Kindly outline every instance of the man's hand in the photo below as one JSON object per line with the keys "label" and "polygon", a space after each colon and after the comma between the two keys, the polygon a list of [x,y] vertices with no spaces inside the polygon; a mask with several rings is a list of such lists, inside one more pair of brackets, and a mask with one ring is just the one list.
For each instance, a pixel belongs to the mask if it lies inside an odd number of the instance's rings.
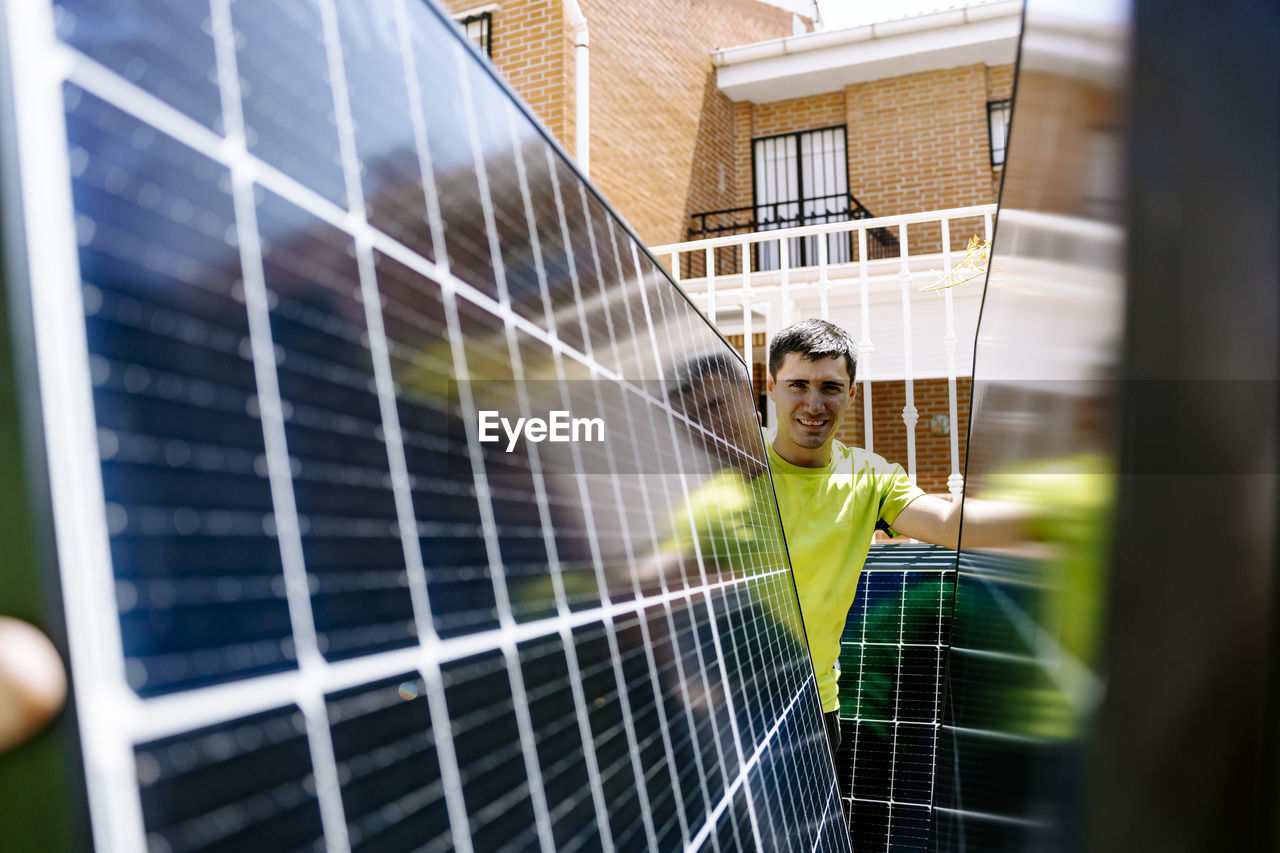
{"label": "man's hand", "polygon": [[[1027,541],[1029,537],[1027,526],[1032,514],[1026,506],[1010,502],[965,498],[964,503],[963,542],[964,548],[988,548],[1013,546]],[[961,527],[961,504],[925,494],[915,499],[903,509],[890,525],[895,531],[906,536],[952,549],[959,548]]]}
{"label": "man's hand", "polygon": [[66,697],[66,676],[58,652],[46,636],[28,623],[6,617],[0,617],[0,752],[6,751],[33,736],[61,709]]}

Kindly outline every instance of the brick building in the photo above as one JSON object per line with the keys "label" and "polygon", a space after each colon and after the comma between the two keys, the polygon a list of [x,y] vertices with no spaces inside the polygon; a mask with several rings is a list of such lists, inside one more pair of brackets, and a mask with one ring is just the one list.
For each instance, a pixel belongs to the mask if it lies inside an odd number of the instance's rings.
{"label": "brick building", "polygon": [[[734,124],[732,101],[717,89],[711,51],[719,47],[787,36],[811,22],[759,0],[716,0],[712,3],[689,0],[579,0],[589,39],[590,178],[646,243],[652,245],[684,238],[688,212],[729,206],[736,197],[736,176],[731,174]],[[566,0],[506,0],[478,7],[474,0],[447,0],[446,5],[460,20],[487,15],[490,57],[499,71],[571,154],[576,153],[576,83],[575,30]]]}
{"label": "brick building", "polygon": [[[569,152],[577,152],[579,26],[585,17],[589,71],[589,172],[592,180],[648,245],[669,244],[705,235],[993,203],[998,198],[1007,104],[1011,95],[1020,3],[1003,0],[843,30],[816,32],[811,18],[756,0],[633,0],[624,4],[607,0],[508,0],[477,7],[474,0],[448,0],[448,7],[482,41],[496,66]],[[945,492],[950,466],[949,430],[958,426],[963,439],[969,392],[965,355],[958,390],[960,425],[941,425],[934,416],[949,412],[947,381],[935,369],[915,376],[917,481],[929,491]],[[904,459],[903,379],[882,368],[873,375],[874,449],[892,459]],[[912,231],[911,253],[938,251],[941,238],[936,227]],[[863,444],[861,411],[852,413],[841,439]],[[832,319],[854,330],[854,321],[832,302]],[[952,248],[978,230],[977,221],[967,233],[952,232]],[[742,342],[741,328],[723,325],[724,332]],[[752,359],[763,368],[763,346],[755,346]]]}

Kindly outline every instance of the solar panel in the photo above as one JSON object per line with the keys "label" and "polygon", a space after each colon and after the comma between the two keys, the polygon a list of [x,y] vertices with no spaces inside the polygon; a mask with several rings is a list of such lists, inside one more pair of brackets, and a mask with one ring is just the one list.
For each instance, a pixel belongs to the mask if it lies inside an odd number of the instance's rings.
{"label": "solar panel", "polygon": [[1107,849],[1083,838],[1088,819],[1082,807],[1093,712],[1104,685],[1098,659],[1106,577],[1115,481],[1111,406],[1118,345],[1126,333],[1122,170],[1130,12],[1122,2],[1075,6],[1036,0],[1026,3],[1001,200],[975,353],[973,406],[966,472],[966,496],[1021,506],[1029,539],[998,552],[969,549],[962,529],[939,740],[930,850]]}
{"label": "solar panel", "polygon": [[[441,12],[414,0],[211,0],[59,0],[4,2],[12,108],[5,177],[12,371],[39,410],[29,458],[56,546],[93,842],[99,850],[657,850],[850,849],[834,777],[745,367]],[[583,436],[555,442],[556,419]]]}
{"label": "solar panel", "polygon": [[944,655],[949,640],[955,586],[956,552],[926,544],[890,544],[871,546],[841,641],[840,665],[842,672],[840,687],[842,739],[835,761],[856,850],[927,850],[937,748],[937,729],[942,719],[942,683]]}

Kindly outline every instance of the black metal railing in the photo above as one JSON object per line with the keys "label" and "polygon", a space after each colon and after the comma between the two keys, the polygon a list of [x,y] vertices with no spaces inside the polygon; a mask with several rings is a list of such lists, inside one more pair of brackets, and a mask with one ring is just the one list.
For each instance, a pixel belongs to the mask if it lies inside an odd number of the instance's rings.
{"label": "black metal railing", "polygon": [[[693,240],[748,233],[764,232],[794,227],[873,218],[873,214],[852,195],[847,193],[788,201],[772,202],[753,206],[690,214],[692,225],[687,229],[686,240]],[[818,235],[790,239],[788,243],[789,264],[792,268],[818,265]],[[844,263],[858,260],[854,231],[827,235],[827,259],[830,264]],[[897,237],[887,228],[868,229],[867,259],[897,257],[900,251]],[[752,247],[752,271],[777,270],[780,266],[780,253],[778,241],[765,241]],[[741,249],[738,245],[714,248],[716,275],[741,272]],[[706,275],[705,253],[687,252],[682,255],[682,277],[696,278]]]}

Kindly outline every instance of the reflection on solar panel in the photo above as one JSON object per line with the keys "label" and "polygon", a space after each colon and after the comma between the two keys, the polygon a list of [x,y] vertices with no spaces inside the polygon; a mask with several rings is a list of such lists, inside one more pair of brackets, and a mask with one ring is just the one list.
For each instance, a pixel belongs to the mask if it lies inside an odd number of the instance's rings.
{"label": "reflection on solar panel", "polygon": [[856,850],[926,850],[934,785],[937,728],[942,718],[943,652],[950,637],[957,552],[928,545],[891,544],[871,547],[840,645],[842,742],[836,760],[842,794],[846,795],[851,835]]}
{"label": "reflection on solar panel", "polygon": [[[594,850],[848,850],[816,695],[744,367],[441,15],[415,0],[212,0],[211,4],[173,0],[5,2],[30,281],[18,284],[31,304],[52,502],[95,841],[100,850]],[[485,442],[487,411],[514,419],[562,413],[603,422],[598,440]]]}
{"label": "reflection on solar panel", "polygon": [[1121,847],[1086,842],[1082,796],[1092,715],[1102,689],[1098,657],[1115,468],[1108,425],[1119,341],[1126,335],[1123,214],[1124,115],[1130,68],[1129,7],[1127,3],[1069,4],[1032,0],[1025,7],[1011,129],[996,233],[976,345],[966,496],[1019,504],[1029,519],[1034,543],[1003,552],[962,550],[958,568],[937,765],[931,849],[1072,851]]}

